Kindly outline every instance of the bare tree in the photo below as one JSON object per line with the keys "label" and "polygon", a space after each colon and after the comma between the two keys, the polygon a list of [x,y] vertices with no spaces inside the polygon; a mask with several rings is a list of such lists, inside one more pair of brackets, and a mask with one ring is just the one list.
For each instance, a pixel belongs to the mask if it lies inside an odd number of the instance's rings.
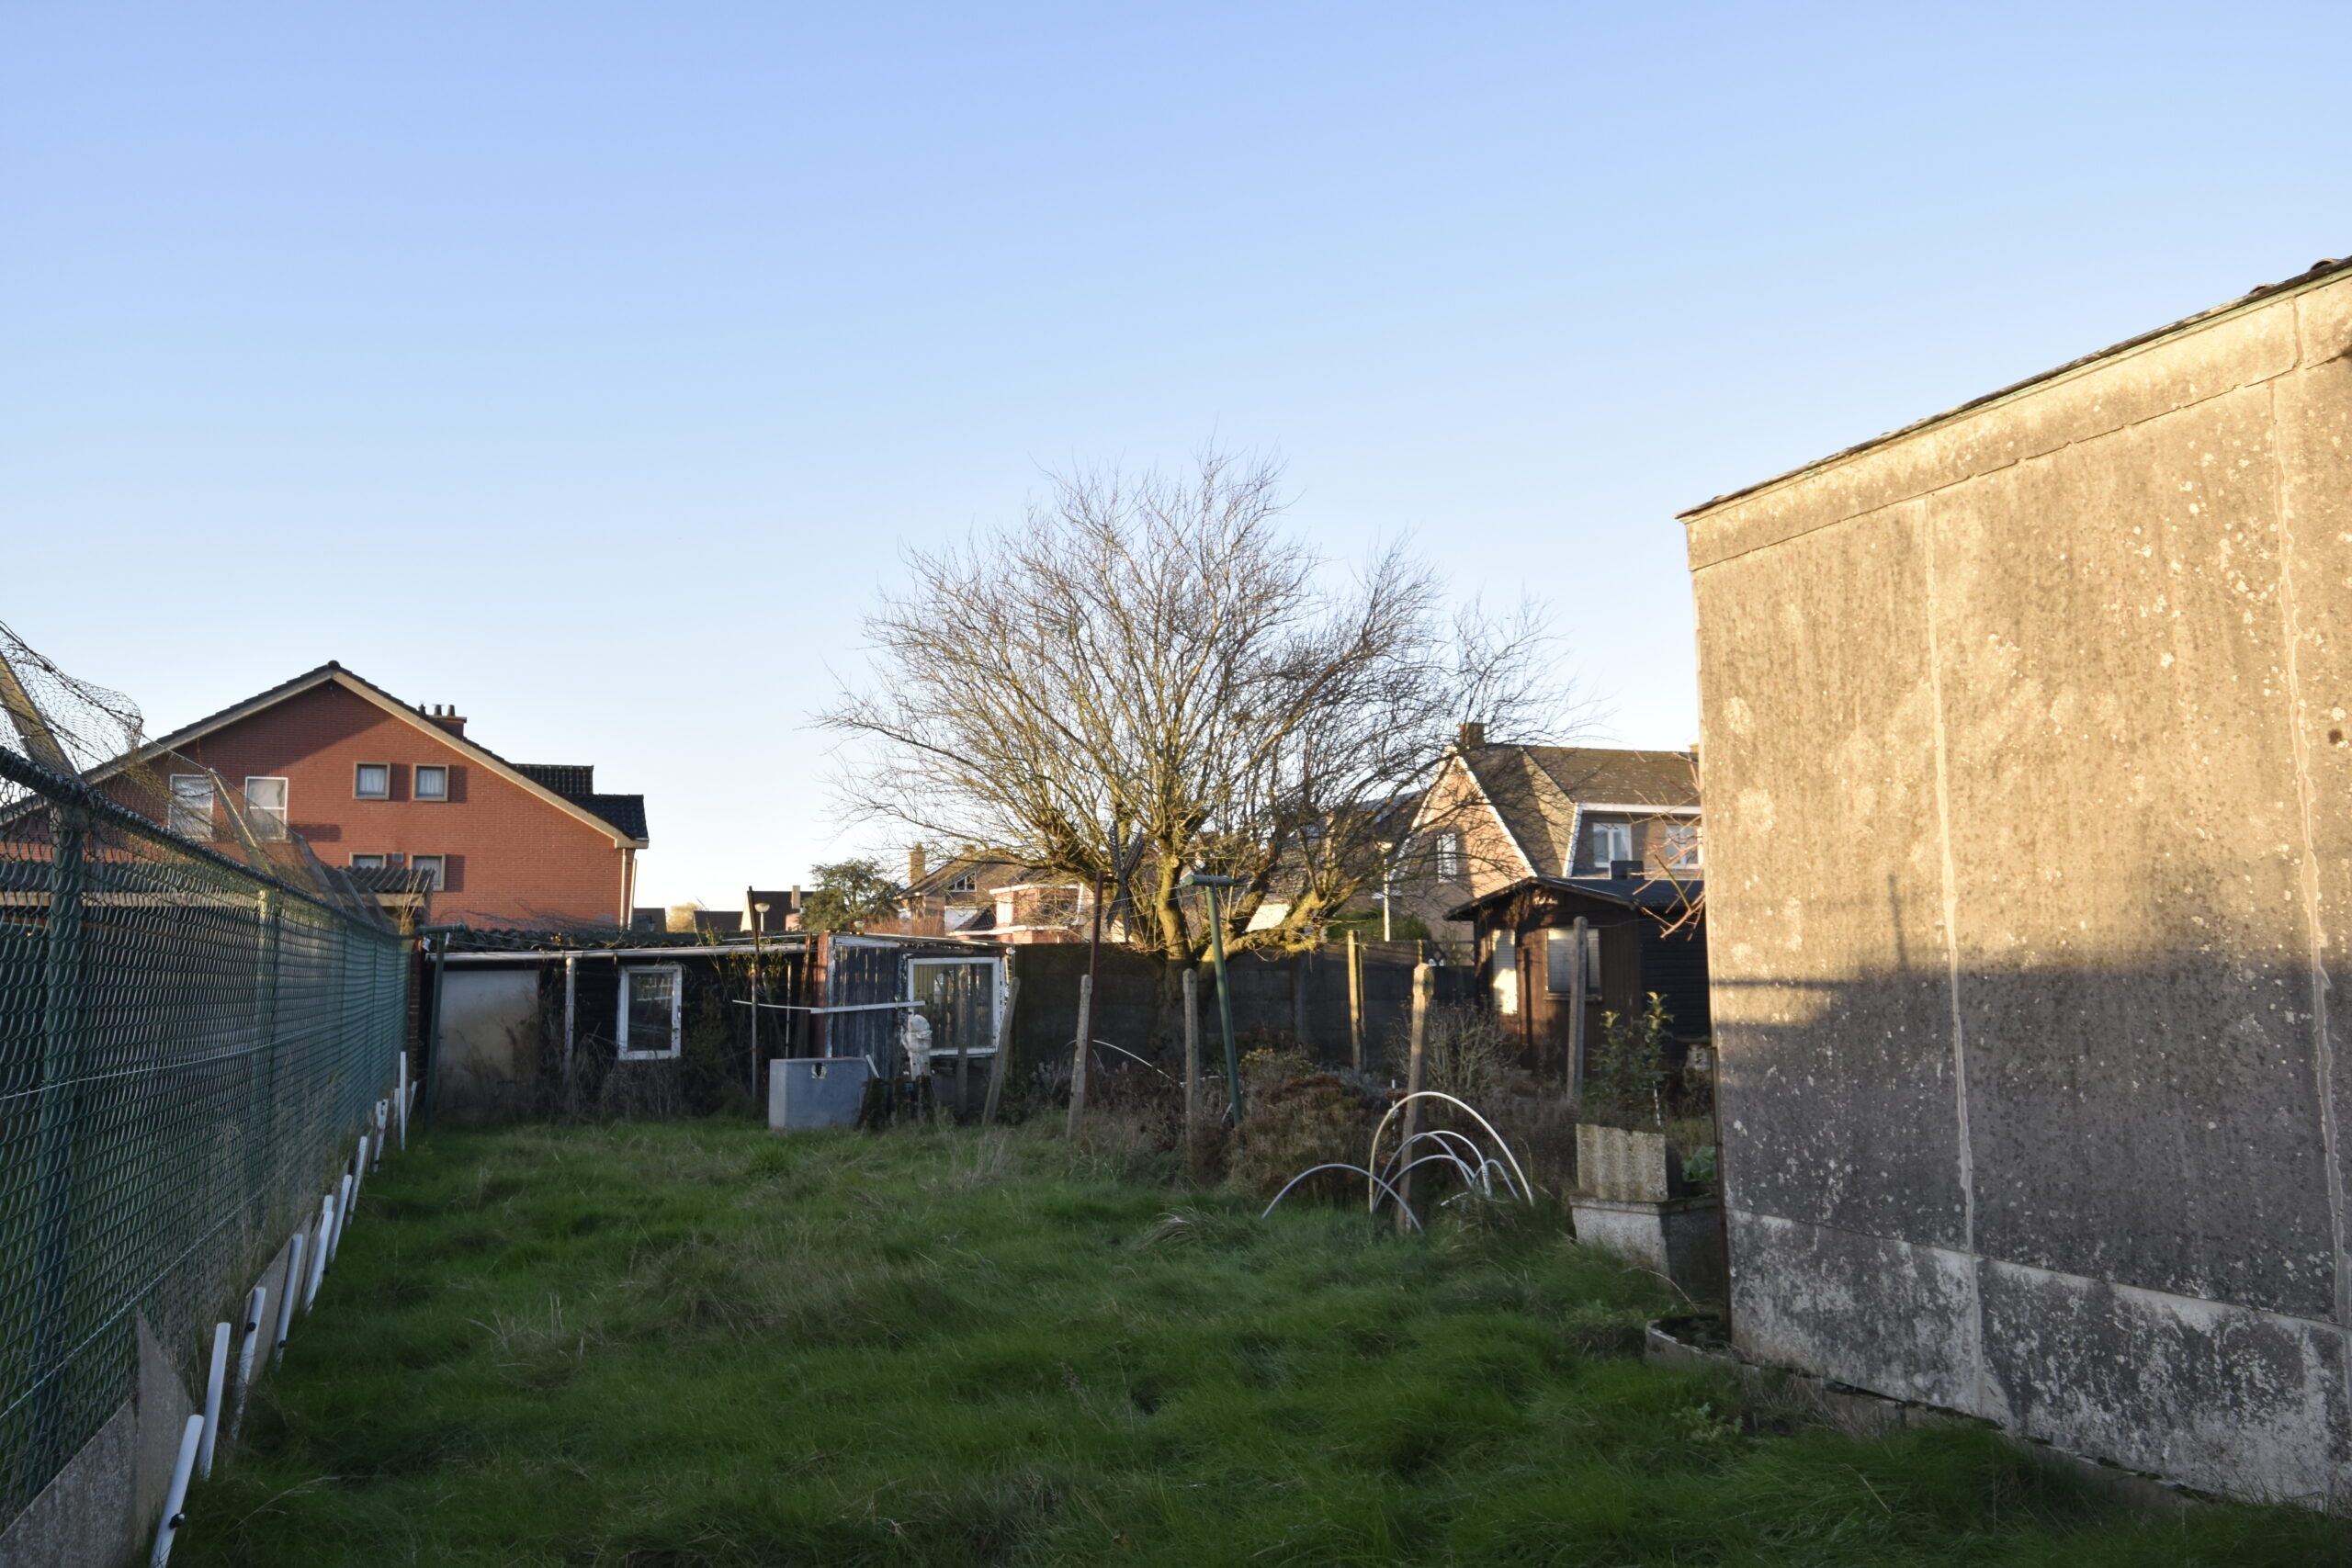
{"label": "bare tree", "polygon": [[1566,688],[1549,677],[1540,616],[1448,609],[1437,575],[1399,547],[1380,548],[1352,572],[1338,571],[1283,526],[1279,465],[1211,451],[1181,475],[1100,470],[1058,477],[1022,524],[907,558],[909,585],[866,618],[876,672],[870,688],[845,693],[820,722],[856,741],[842,791],[848,808],[931,841],[974,846],[1084,882],[1102,875],[1119,933],[1132,945],[1182,962],[1198,958],[1208,940],[1201,903],[1180,882],[1195,863],[1242,880],[1225,913],[1232,945],[1302,946],[1351,898],[1380,881],[1384,863],[1462,719],[1479,718],[1497,739],[1532,739],[1566,712]]}

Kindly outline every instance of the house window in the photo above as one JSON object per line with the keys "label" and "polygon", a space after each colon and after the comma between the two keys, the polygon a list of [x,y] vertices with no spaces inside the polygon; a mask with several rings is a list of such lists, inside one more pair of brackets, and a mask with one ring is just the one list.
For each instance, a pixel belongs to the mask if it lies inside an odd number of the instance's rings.
{"label": "house window", "polygon": [[[1574,956],[1576,933],[1573,928],[1555,928],[1546,931],[1546,991],[1555,995],[1569,995],[1573,989],[1572,961]],[[1585,931],[1585,966],[1582,977],[1586,995],[1596,995],[1600,987],[1600,929],[1589,925]]]}
{"label": "house window", "polygon": [[245,807],[254,837],[262,840],[281,841],[288,838],[288,780],[282,777],[247,776],[244,785]]}
{"label": "house window", "polygon": [[1702,852],[1699,823],[1691,822],[1675,822],[1668,825],[1665,830],[1663,855],[1665,865],[1676,869],[1696,869],[1702,864]]}
{"label": "house window", "polygon": [[677,964],[622,969],[619,978],[617,1052],[621,1060],[642,1060],[677,1057],[680,1054],[681,1022],[681,968]]}
{"label": "house window", "polygon": [[1632,825],[1623,821],[1595,821],[1590,826],[1591,852],[1596,871],[1605,875],[1613,861],[1633,859]]}
{"label": "house window", "polygon": [[349,863],[352,869],[382,869],[385,864],[385,856],[379,853],[352,855]]}
{"label": "house window", "polygon": [[447,797],[447,769],[446,765],[418,765],[413,770],[413,797],[420,801],[446,801]]}
{"label": "house window", "polygon": [[439,854],[417,854],[410,857],[409,863],[411,869],[426,872],[430,879],[427,885],[431,890],[439,891],[445,886],[446,856]]}
{"label": "house window", "polygon": [[360,762],[356,766],[355,785],[355,797],[364,799],[388,799],[390,795],[390,764],[379,762]]}
{"label": "house window", "polygon": [[209,775],[174,774],[170,776],[169,830],[182,837],[196,840],[209,840],[212,833],[214,791]]}
{"label": "house window", "polygon": [[1519,1010],[1519,985],[1515,932],[1499,930],[1495,936],[1492,958],[1491,985],[1498,1012],[1506,1016],[1516,1015]]}
{"label": "house window", "polygon": [[1444,881],[1455,881],[1460,879],[1462,869],[1461,843],[1459,834],[1453,832],[1442,832],[1436,836],[1435,868],[1438,878]]}
{"label": "house window", "polygon": [[961,894],[969,894],[976,891],[976,879],[973,874],[966,873],[952,878],[946,885],[945,890],[949,895]]}

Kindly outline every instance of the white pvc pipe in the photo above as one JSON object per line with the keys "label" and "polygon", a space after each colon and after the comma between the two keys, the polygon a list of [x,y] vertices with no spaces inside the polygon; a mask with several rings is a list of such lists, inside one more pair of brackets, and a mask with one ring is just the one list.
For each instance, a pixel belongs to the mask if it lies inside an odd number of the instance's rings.
{"label": "white pvc pipe", "polygon": [[400,1053],[396,1108],[398,1116],[400,1146],[405,1152],[409,1110],[408,1070],[405,1049]]}
{"label": "white pvc pipe", "polygon": [[304,1298],[304,1312],[311,1309],[323,1275],[334,1224],[335,1201],[332,1194],[322,1199],[322,1207],[312,1251],[312,1260]]}
{"label": "white pvc pipe", "polygon": [[[1445,1129],[1429,1129],[1415,1134],[1403,1141],[1384,1169],[1384,1174],[1391,1174],[1408,1157],[1412,1145],[1426,1140],[1436,1143],[1440,1149],[1452,1153],[1453,1144],[1458,1143],[1469,1151],[1467,1157],[1459,1159],[1465,1171],[1480,1169],[1488,1163],[1482,1148],[1465,1135]],[[1477,1168],[1469,1165],[1472,1159],[1480,1162]]]}
{"label": "white pvc pipe", "polygon": [[[238,1356],[233,1408],[241,1417],[250,1388],[263,1330],[268,1293],[266,1285],[256,1284],[248,1294],[243,1337]],[[237,1424],[232,1420],[232,1433]]]}
{"label": "white pvc pipe", "polygon": [[[1367,1159],[1367,1166],[1376,1165],[1379,1143],[1390,1122],[1408,1103],[1423,1099],[1439,1100],[1458,1107],[1479,1123],[1493,1139],[1516,1175],[1528,1201],[1532,1202],[1532,1188],[1501,1134],[1475,1109],[1457,1098],[1441,1091],[1422,1090],[1399,1098],[1376,1126]],[[1368,1190],[1367,1212],[1376,1206],[1377,1196]]]}
{"label": "white pvc pipe", "polygon": [[352,1200],[355,1207],[368,1168],[368,1157],[371,1134],[364,1132],[359,1136],[354,1158]]}
{"label": "white pvc pipe", "polygon": [[185,1427],[151,1556],[151,1568],[165,1568],[176,1533],[185,1520],[184,1506],[188,1485],[195,1467],[205,1425],[203,1417],[191,1415]]}
{"label": "white pvc pipe", "polygon": [[375,1107],[375,1130],[370,1158],[370,1171],[379,1171],[386,1136],[386,1125],[389,1113],[388,1101],[379,1099]]}
{"label": "white pvc pipe", "polygon": [[297,1299],[300,1295],[307,1237],[303,1232],[298,1230],[289,1243],[273,1343],[272,1366],[281,1365]]}
{"label": "white pvc pipe", "polygon": [[209,1478],[212,1471],[222,1406],[224,1385],[231,1344],[231,1324],[222,1322],[216,1325],[209,1370],[198,1469],[203,1477]]}
{"label": "white pvc pipe", "polygon": [[341,1178],[333,1219],[332,1230],[327,1241],[325,1258],[331,1267],[339,1252],[340,1238],[346,1226],[352,1204],[353,1179],[347,1172]]}
{"label": "white pvc pipe", "polygon": [[1441,1162],[1451,1164],[1460,1175],[1467,1190],[1474,1193],[1479,1190],[1475,1171],[1463,1160],[1449,1150],[1442,1148],[1436,1153],[1414,1158],[1400,1168],[1385,1173],[1392,1185],[1401,1188],[1405,1177],[1412,1170],[1427,1164]]}
{"label": "white pvc pipe", "polygon": [[1261,1213],[1261,1220],[1267,1218],[1288,1192],[1308,1177],[1325,1170],[1340,1169],[1365,1175],[1367,1179],[1397,1198],[1400,1209],[1412,1223],[1417,1231],[1422,1229],[1421,1223],[1408,1204],[1379,1177],[1367,1168],[1342,1162],[1330,1162],[1313,1167],[1293,1177]]}

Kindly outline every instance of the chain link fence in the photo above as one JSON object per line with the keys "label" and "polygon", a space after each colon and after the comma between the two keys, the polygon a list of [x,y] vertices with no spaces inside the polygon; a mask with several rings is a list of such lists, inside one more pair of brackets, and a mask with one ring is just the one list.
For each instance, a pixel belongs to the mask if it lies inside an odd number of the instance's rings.
{"label": "chain link fence", "polygon": [[229,828],[218,846],[174,832],[169,797],[152,784],[194,764],[141,751],[136,711],[117,696],[74,682],[0,627],[0,1525],[18,1514],[132,1394],[142,1331],[189,1373],[202,1341],[305,1219],[395,1075],[405,1032],[412,941],[278,823],[255,823],[221,790]]}

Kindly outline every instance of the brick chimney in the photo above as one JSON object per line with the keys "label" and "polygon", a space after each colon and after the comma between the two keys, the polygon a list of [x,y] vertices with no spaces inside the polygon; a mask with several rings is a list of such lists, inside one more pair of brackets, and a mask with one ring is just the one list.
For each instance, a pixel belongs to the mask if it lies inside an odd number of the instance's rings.
{"label": "brick chimney", "polygon": [[925,876],[927,866],[926,851],[919,844],[910,848],[908,858],[908,884],[910,888],[921,883]]}
{"label": "brick chimney", "polygon": [[418,705],[418,710],[436,725],[453,734],[462,737],[468,721],[451,706],[445,705],[435,705],[428,710],[424,705]]}
{"label": "brick chimney", "polygon": [[1458,732],[1458,746],[1461,750],[1467,750],[1481,748],[1486,744],[1486,735],[1484,724],[1480,721],[1464,721],[1460,725]]}

